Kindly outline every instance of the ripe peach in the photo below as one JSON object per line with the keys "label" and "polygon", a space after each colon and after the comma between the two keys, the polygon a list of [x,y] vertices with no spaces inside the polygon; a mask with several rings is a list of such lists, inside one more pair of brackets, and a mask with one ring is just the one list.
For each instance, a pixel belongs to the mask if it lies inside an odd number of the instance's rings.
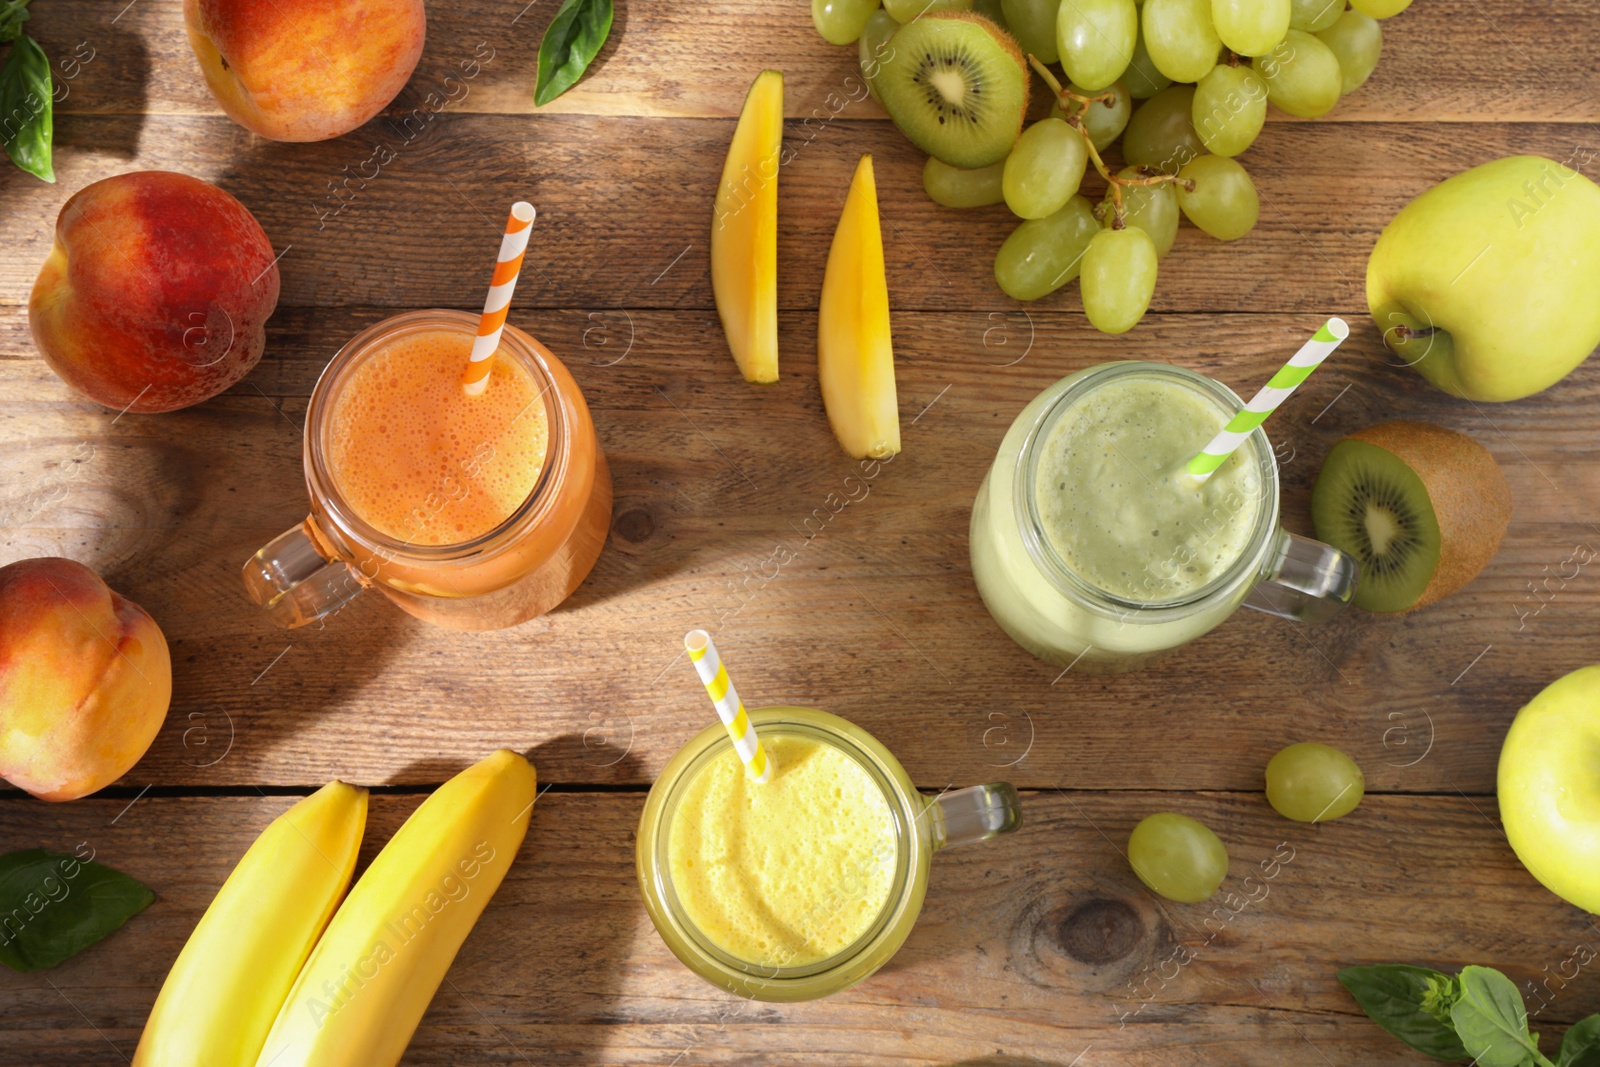
{"label": "ripe peach", "polygon": [[23,560],[0,568],[0,777],[44,800],[74,800],[106,786],[126,773],[146,751],[163,723],[171,697],[170,657],[164,636],[148,612],[113,591],[90,569],[69,559],[50,557]]}
{"label": "ripe peach", "polygon": [[423,51],[426,19],[422,0],[184,0],[184,18],[189,38],[211,92],[228,115],[254,133],[277,141],[318,141],[340,136],[371,120],[398,95],[409,79]]}
{"label": "ripe peach", "polygon": [[252,214],[233,196],[202,180],[174,172],[146,171],[115,176],[84,187],[67,200],[58,217],[54,245],[37,278],[28,305],[34,341],[53,370],[70,385],[98,403],[135,412],[171,411],[209,399],[242,379],[258,361],[264,346],[264,323],[276,307],[280,282],[271,243]]}

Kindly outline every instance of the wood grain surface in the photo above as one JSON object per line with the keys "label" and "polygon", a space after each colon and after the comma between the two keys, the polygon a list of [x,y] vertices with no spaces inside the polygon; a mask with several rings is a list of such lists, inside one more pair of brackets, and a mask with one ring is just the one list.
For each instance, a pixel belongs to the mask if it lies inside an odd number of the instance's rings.
{"label": "wood grain surface", "polygon": [[[1600,929],[1533,883],[1504,846],[1488,801],[1464,797],[1372,797],[1346,819],[1315,828],[1281,820],[1258,794],[1051,791],[1024,794],[1025,826],[1014,836],[939,854],[920,922],[894,961],[853,991],[807,1005],[758,1004],[721,992],[689,975],[654,933],[633,888],[633,834],[643,802],[640,794],[549,792],[539,799],[523,851],[451,969],[404,1061],[408,1064],[573,1063],[984,1064],[1001,1067],[1135,1063],[1155,1067],[1321,1064],[1356,1067],[1428,1063],[1364,1020],[1333,977],[1338,966],[1406,958],[1452,969],[1471,962],[1499,966],[1524,987],[1536,1028],[1549,1035],[1600,1007],[1600,991],[1586,972],[1570,983],[1573,956],[1600,952]],[[0,801],[0,848],[44,844],[111,862],[153,886],[158,901],[97,948],[43,975],[0,974],[0,1067],[122,1062],[130,1054],[168,966],[250,838],[289,803],[288,798],[239,797],[80,801],[61,809]],[[1231,844],[1230,878],[1205,906],[1165,903],[1142,889],[1119,852],[1127,832],[1154,806],[1204,817]],[[362,862],[367,862],[419,800],[413,796],[374,796]]]}
{"label": "wood grain surface", "polygon": [[[1368,85],[1315,123],[1277,115],[1244,157],[1264,204],[1257,230],[1230,246],[1183,227],[1145,322],[1121,339],[1088,328],[1074,287],[1026,306],[993,285],[991,260],[1013,222],[1003,207],[957,213],[921,193],[921,157],[861,92],[852,52],[822,43],[801,0],[620,1],[610,45],[577,89],[534,112],[535,51],[555,2],[434,4],[419,71],[383,117],[323,144],[269,143],[227,120],[207,93],[183,33],[180,0],[37,0],[30,28],[53,57],[83,56],[56,112],[56,186],[0,167],[0,563],[54,553],[88,562],[158,619],[174,652],[174,701],[147,756],[105,796],[53,807],[0,790],[0,849],[79,844],[153,886],[158,902],[106,942],[50,973],[0,976],[0,1067],[123,1063],[170,963],[233,862],[290,797],[336,776],[377,787],[366,859],[431,787],[499,745],[530,752],[547,784],[521,858],[435,1000],[405,1062],[1105,1065],[1405,1064],[1423,1062],[1362,1017],[1332,976],[1351,962],[1488,963],[1535,987],[1545,1039],[1600,1005],[1594,975],[1551,979],[1599,930],[1522,871],[1499,828],[1493,790],[1499,745],[1515,711],[1552,679],[1596,659],[1600,577],[1569,562],[1600,550],[1600,367],[1584,366],[1545,394],[1502,406],[1452,401],[1391,360],[1365,313],[1364,262],[1381,228],[1403,203],[1452,172],[1515,151],[1588,161],[1600,147],[1600,5],[1423,0],[1385,25],[1385,57]],[[1287,528],[1309,534],[1308,493],[1325,451],[1345,433],[1388,418],[1418,418],[1468,432],[1497,456],[1514,492],[1514,521],[1498,556],[1471,585],[1423,612],[1300,627],[1246,612],[1147,672],[1111,679],[1059,672],[1013,646],[982,609],[966,563],[969,505],[1007,425],[1029,398],[1063,375],[1114,358],[1171,360],[1250,392],[1329,313],[1350,319],[1355,335],[1274,420]],[[368,595],[314,629],[277,631],[244,598],[238,571],[252,551],[305,515],[299,433],[315,377],[346,338],[403,308],[478,308],[506,204],[525,196],[541,214],[510,318],[562,356],[587,396],[616,481],[613,533],[595,572],[566,606],[525,626],[486,635],[436,631]],[[1026,827],[1014,837],[939,857],[922,922],[892,965],[856,989],[813,1005],[741,1003],[700,982],[672,958],[644,916],[632,867],[633,832],[648,783],[710,713],[678,640],[699,625],[714,630],[748,704],[805,703],[848,715],[880,737],[927,790],[1004,778],[1025,789]],[[227,394],[181,413],[125,417],[75,395],[46,368],[29,335],[25,301],[66,197],[89,182],[134,169],[176,169],[217,182],[253,210],[281,255],[282,296],[259,367]],[[815,309],[829,242],[856,157],[877,160],[905,451],[841,506],[851,462],[829,433],[815,377]],[[711,300],[707,240],[715,184],[745,87],[764,66],[785,70],[788,164],[780,175],[780,383],[752,388],[734,373]],[[1201,817],[1228,841],[1234,864],[1223,894],[1206,907],[1169,904],[1142,890],[1118,850],[1139,817],[1165,808]],[[1317,830],[1282,821],[1263,802],[1261,768],[1279,746],[1306,738],[1339,745],[1363,765],[1371,795],[1351,817]],[[415,113],[460,60],[491,54],[460,97],[421,123]],[[1267,882],[1243,882],[1282,847],[1293,857]],[[374,177],[362,164],[381,145],[395,155]]]}

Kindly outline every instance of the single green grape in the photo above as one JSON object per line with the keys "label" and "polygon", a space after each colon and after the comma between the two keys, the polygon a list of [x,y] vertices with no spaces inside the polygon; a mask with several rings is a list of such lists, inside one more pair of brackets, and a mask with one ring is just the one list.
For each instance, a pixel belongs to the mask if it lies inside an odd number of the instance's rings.
{"label": "single green grape", "polygon": [[1146,48],[1158,70],[1174,82],[1195,82],[1215,65],[1223,46],[1213,24],[1210,0],[1146,0],[1142,10],[1141,27]]}
{"label": "single green grape", "polygon": [[1168,173],[1175,173],[1186,163],[1204,153],[1204,146],[1192,122],[1195,87],[1187,85],[1173,85],[1152,97],[1133,112],[1122,138],[1122,153],[1125,162],[1131,165],[1146,166]]}
{"label": "single green grape", "polygon": [[[1259,197],[1245,168],[1231,158],[1213,155],[1205,155],[1188,162],[1179,172],[1180,181],[1177,186],[1177,198],[1184,215],[1200,229],[1216,239],[1227,241],[1234,240],[1247,234],[1256,224],[1259,214]],[[1185,188],[1184,182],[1194,182],[1193,192]]]}
{"label": "single green grape", "polygon": [[884,0],[883,6],[896,21],[902,24],[920,15],[933,11],[972,10],[974,0]]}
{"label": "single green grape", "polygon": [[1363,85],[1375,69],[1382,51],[1382,30],[1378,21],[1355,10],[1350,10],[1343,13],[1332,26],[1317,33],[1317,38],[1327,45],[1337,58],[1342,75],[1341,94],[1348,94]]}
{"label": "single green grape", "polygon": [[1364,776],[1358,765],[1341,750],[1320,743],[1304,742],[1288,746],[1274,755],[1266,767],[1266,793],[1270,804],[1279,814],[1296,821],[1313,823],[1340,818],[1356,809],[1364,794]]}
{"label": "single green grape", "polygon": [[1041,219],[1024,221],[1008,236],[997,254],[994,266],[996,280],[1002,290],[1015,299],[1030,301],[1045,296],[1078,277],[1084,253],[1100,226],[1088,201],[1080,196],[1072,196],[1060,211]]}
{"label": "single green grape", "polygon": [[1255,58],[1251,64],[1266,82],[1269,102],[1289,114],[1309,118],[1319,117],[1333,108],[1339,99],[1343,78],[1338,59],[1329,46],[1312,34],[1291,29],[1282,44],[1269,53]]}
{"label": "single green grape", "polygon": [[1056,27],[1058,52],[1063,68],[1071,81],[1092,92],[1107,88],[1122,76],[1132,58],[1137,40],[1140,16],[1134,0],[1060,0]]}
{"label": "single green grape", "polygon": [[1133,99],[1140,100],[1148,99],[1172,84],[1172,79],[1168,78],[1157,69],[1145,45],[1141,31],[1131,60],[1123,78]]}
{"label": "single green grape", "polygon": [[1292,11],[1291,0],[1211,0],[1213,23],[1217,34],[1225,46],[1239,55],[1252,56],[1263,54],[1273,49],[1284,37],[1290,26]]}
{"label": "single green grape", "polygon": [[987,18],[1003,29],[1008,29],[1002,7],[1002,0],[974,0],[972,10],[977,14]]}
{"label": "single green grape", "polygon": [[861,35],[868,19],[879,8],[879,0],[812,0],[812,15],[814,24],[819,33],[831,44],[844,45],[855,43]]}
{"label": "single green grape", "polygon": [[1151,236],[1139,227],[1104,229],[1093,237],[1083,258],[1080,281],[1083,306],[1090,323],[1103,333],[1115,335],[1125,333],[1139,322],[1149,305],[1156,282],[1158,257]]}
{"label": "single green grape", "polygon": [[[1166,255],[1175,242],[1180,214],[1175,187],[1170,181],[1152,185],[1124,186],[1122,190],[1125,224],[1145,231],[1151,238],[1158,260]],[[1140,178],[1146,176],[1141,168],[1129,166],[1122,169],[1117,175],[1123,178]],[[1114,212],[1109,199],[1103,207],[1103,224],[1109,227],[1113,225]]]}
{"label": "single green grape", "polygon": [[1246,150],[1261,132],[1265,120],[1268,100],[1266,84],[1251,67],[1219,64],[1203,77],[1196,86],[1191,109],[1191,121],[1201,142],[1212,154],[1233,157]]}
{"label": "single green grape", "polygon": [[1292,7],[1290,24],[1292,28],[1314,33],[1331,26],[1339,17],[1345,6],[1345,0],[1291,0]]}
{"label": "single green grape", "polygon": [[1148,816],[1135,827],[1128,841],[1128,858],[1136,874],[1145,885],[1160,896],[1179,902],[1194,903],[1209,899],[1218,889],[1228,873],[1229,860],[1226,848],[1214,832],[1198,821],[1177,813],[1163,812]]}
{"label": "single green grape", "polygon": [[1412,0],[1351,0],[1351,6],[1359,12],[1375,19],[1384,19],[1397,14],[1406,9],[1410,4]]}
{"label": "single green grape", "polygon": [[1059,56],[1056,37],[1056,23],[1060,0],[1001,0],[1002,10],[1011,33],[1024,53],[1033,55],[1044,64],[1057,63]]}
{"label": "single green grape", "polygon": [[1076,193],[1083,177],[1087,161],[1087,154],[1082,135],[1063,119],[1047,117],[1029,126],[1021,135],[1004,162],[1002,184],[1005,201],[1015,215],[1024,219],[1037,219],[1055,213]]}
{"label": "single green grape", "polygon": [[984,168],[964,169],[953,167],[933,157],[929,157],[924,167],[923,182],[925,190],[936,203],[953,208],[974,208],[999,203],[1004,199],[1002,180],[1005,161]]}
{"label": "single green grape", "polygon": [[869,91],[874,98],[878,98],[875,79],[883,63],[887,61],[894,52],[888,42],[900,25],[885,11],[880,9],[871,14],[858,40],[858,57],[861,71]]}
{"label": "single green grape", "polygon": [[[1107,92],[1116,94],[1113,102],[1097,101],[1088,105],[1083,117],[1083,123],[1096,150],[1104,151],[1122,134],[1132,113],[1132,100],[1125,82],[1117,81],[1109,89],[1092,92],[1074,84],[1068,84],[1067,89],[1081,96],[1102,95]],[[1080,107],[1074,100],[1064,112],[1058,98],[1050,113],[1052,117],[1062,118],[1079,113]]]}

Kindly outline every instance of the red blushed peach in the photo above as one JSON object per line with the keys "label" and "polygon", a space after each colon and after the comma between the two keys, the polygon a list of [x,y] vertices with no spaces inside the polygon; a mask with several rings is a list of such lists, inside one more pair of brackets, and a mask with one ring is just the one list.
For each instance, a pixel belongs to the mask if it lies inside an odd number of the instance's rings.
{"label": "red blushed peach", "polygon": [[170,657],[164,635],[148,613],[112,590],[90,569],[69,559],[49,557],[18,561],[0,569],[0,776],[38,797],[54,801],[75,799],[104,787],[125,774],[147,750],[164,721],[171,697]]}
{"label": "red blushed peach", "polygon": [[53,249],[38,275],[28,306],[33,339],[52,369],[72,387],[105,406],[136,412],[170,411],[206,400],[240,381],[258,361],[264,346],[264,325],[279,299],[279,278],[270,241],[253,215],[233,196],[200,179],[172,172],[144,171],[103,179],[73,194],[59,213]]}
{"label": "red blushed peach", "polygon": [[208,86],[225,113],[252,132],[277,141],[316,141],[336,137],[362,126],[390,103],[407,83],[424,49],[426,13],[420,0],[184,0],[185,26]]}

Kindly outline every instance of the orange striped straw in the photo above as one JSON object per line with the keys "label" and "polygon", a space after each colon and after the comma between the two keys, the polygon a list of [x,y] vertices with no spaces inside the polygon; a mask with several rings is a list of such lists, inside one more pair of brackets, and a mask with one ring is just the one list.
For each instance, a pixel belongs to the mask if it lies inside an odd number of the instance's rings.
{"label": "orange striped straw", "polygon": [[463,382],[464,391],[472,397],[481,394],[486,388],[491,368],[491,358],[497,349],[529,239],[531,225],[536,215],[535,207],[526,202],[518,200],[511,208],[501,246]]}

